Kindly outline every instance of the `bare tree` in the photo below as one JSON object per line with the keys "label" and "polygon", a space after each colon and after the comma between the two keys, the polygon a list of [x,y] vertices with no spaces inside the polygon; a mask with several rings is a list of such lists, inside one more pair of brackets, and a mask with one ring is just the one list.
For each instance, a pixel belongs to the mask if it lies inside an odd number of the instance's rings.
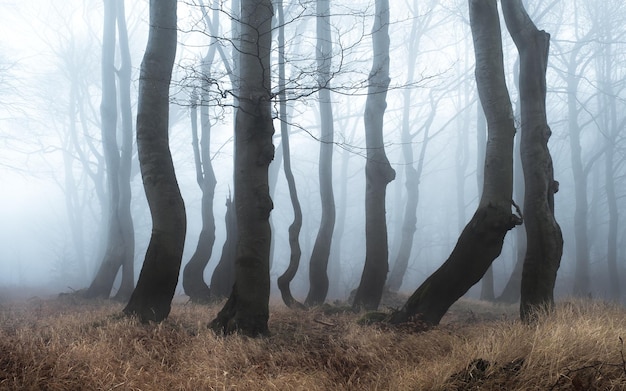
{"label": "bare tree", "polygon": [[436,325],[454,302],[472,286],[479,281],[496,257],[500,254],[505,236],[509,230],[522,223],[521,217],[512,213],[513,153],[513,143],[515,132],[512,109],[504,75],[502,47],[497,0],[469,0],[470,19],[476,59],[476,81],[480,99],[487,119],[488,129],[488,139],[485,160],[483,192],[477,210],[460,235],[457,243],[447,261],[421,284],[400,310],[393,312],[386,320],[392,323],[402,323],[416,317],[427,325]]}
{"label": "bare tree", "polygon": [[168,128],[169,124],[169,89],[177,42],[177,0],[150,0],[150,25],[148,41],[142,62],[139,84],[139,102],[137,114],[137,147],[144,188],[150,209],[153,224],[152,233],[137,285],[123,313],[137,316],[143,321],[161,321],[169,315],[172,300],[178,280],[186,232],[186,218],[184,205],[177,182],[169,146]]}
{"label": "bare tree", "polygon": [[554,180],[552,160],[547,144],[552,131],[547,124],[546,101],[546,71],[548,60],[550,34],[538,30],[526,12],[521,0],[504,0],[502,4],[505,23],[520,53],[520,81],[521,123],[522,131],[520,149],[525,182],[524,211],[527,245],[521,284],[520,314],[523,321],[529,321],[535,316],[538,309],[551,309],[554,304],[553,292],[562,253],[563,241],[560,227],[554,218],[554,195],[558,190],[558,183]]}
{"label": "bare tree", "polygon": [[316,0],[317,8],[316,24],[317,38],[316,54],[318,78],[321,134],[320,139],[319,171],[320,193],[322,205],[322,213],[320,225],[309,263],[309,274],[310,288],[304,304],[311,306],[322,304],[326,298],[329,284],[327,272],[327,267],[329,258],[336,215],[332,181],[332,162],[334,135],[333,116],[331,101],[331,84],[332,40],[330,30],[330,0]]}
{"label": "bare tree", "polygon": [[[105,0],[104,25],[102,51],[102,100],[100,109],[101,115],[101,130],[103,145],[103,153],[106,163],[108,204],[106,249],[97,273],[89,287],[83,294],[87,297],[101,297],[108,298],[119,270],[122,269],[122,282],[115,298],[121,300],[128,300],[134,286],[134,228],[130,209],[131,195],[130,185],[132,150],[132,115],[130,97],[130,80],[131,74],[130,53],[126,28],[124,6],[123,0]],[[122,139],[119,143],[117,134],[118,110],[115,61],[116,23],[118,27],[121,58],[121,65],[118,72]]]}
{"label": "bare tree", "polygon": [[240,332],[246,335],[255,336],[268,334],[269,302],[270,287],[269,262],[271,235],[269,218],[273,205],[269,194],[268,167],[274,155],[272,137],[274,130],[272,120],[270,79],[271,25],[273,14],[272,2],[268,0],[242,0],[241,5],[240,75],[235,130],[235,199],[238,233],[239,237],[235,265],[235,281],[231,295],[222,309],[211,323],[211,327],[216,331],[225,333]]}

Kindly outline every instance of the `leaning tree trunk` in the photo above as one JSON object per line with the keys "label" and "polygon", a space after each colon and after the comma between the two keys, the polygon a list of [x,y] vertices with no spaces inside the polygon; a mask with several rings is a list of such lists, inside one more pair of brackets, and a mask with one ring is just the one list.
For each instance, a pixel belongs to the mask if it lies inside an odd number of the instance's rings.
{"label": "leaning tree trunk", "polygon": [[271,41],[273,10],[271,0],[243,0],[241,6],[241,19],[239,108],[237,109],[235,131],[235,202],[238,232],[239,236],[235,266],[235,282],[229,299],[211,324],[212,329],[225,333],[240,332],[245,335],[256,336],[268,334],[269,302],[270,289],[269,262],[271,235],[269,218],[273,205],[269,192],[268,167],[274,155],[272,140],[274,131],[271,112],[270,67]]}
{"label": "leaning tree trunk", "polygon": [[161,321],[169,315],[172,300],[178,280],[186,232],[186,219],[184,203],[179,190],[169,147],[168,127],[169,115],[169,88],[177,43],[176,0],[150,0],[150,25],[148,41],[141,67],[139,85],[139,99],[137,115],[137,144],[140,167],[145,191],[151,213],[153,229],[138,282],[123,313],[138,316],[141,321]]}
{"label": "leaning tree trunk", "polygon": [[392,313],[387,320],[391,323],[402,323],[415,318],[427,325],[437,325],[450,306],[472,286],[479,281],[496,257],[500,254],[505,236],[508,231],[521,223],[521,218],[511,212],[512,196],[513,168],[512,155],[515,130],[512,109],[504,75],[501,37],[497,4],[497,0],[469,0],[470,17],[476,60],[476,79],[479,95],[488,122],[488,139],[485,158],[484,183],[481,199],[477,210],[460,235],[459,239],[448,260],[437,270],[417,289],[400,310]]}
{"label": "leaning tree trunk", "polygon": [[301,255],[301,250],[299,240],[299,236],[302,225],[302,212],[296,189],[295,180],[291,167],[289,136],[289,131],[287,113],[287,107],[285,87],[285,60],[284,47],[285,43],[284,34],[284,13],[282,0],[277,0],[276,5],[278,16],[278,46],[279,56],[278,60],[279,74],[279,107],[281,139],[284,163],[284,170],[294,214],[294,219],[288,230],[290,249],[290,259],[288,267],[282,275],[278,278],[277,283],[280,290],[283,301],[288,307],[302,307],[302,304],[295,300],[291,292],[290,284],[297,272],[299,266]]}
{"label": "leaning tree trunk", "polygon": [[558,189],[558,182],[554,181],[552,159],[547,145],[551,132],[547,120],[545,101],[546,97],[546,71],[548,59],[550,34],[537,29],[525,10],[521,0],[502,0],[504,18],[508,29],[518,49],[520,57],[521,142],[520,147],[525,183],[524,214],[527,239],[527,248],[522,275],[521,290],[520,314],[523,321],[528,321],[534,318],[537,310],[551,309],[554,304],[553,292],[563,249],[563,240],[560,228],[554,217],[554,194]]}
{"label": "leaning tree trunk", "polygon": [[322,212],[320,226],[312,252],[309,264],[309,274],[310,288],[304,303],[308,306],[320,305],[325,301],[328,291],[329,284],[327,269],[335,223],[335,204],[332,183],[332,159],[334,135],[330,88],[330,70],[332,59],[332,45],[330,29],[330,0],[317,0],[317,14],[316,18],[317,42],[316,50],[319,94],[321,134],[320,141],[319,176],[321,204]]}
{"label": "leaning tree trunk", "polygon": [[384,148],[383,125],[384,113],[387,105],[386,98],[388,87],[390,82],[389,73],[389,0],[375,0],[375,20],[372,31],[373,51],[373,59],[372,68],[369,75],[369,83],[364,118],[367,154],[365,171],[366,175],[366,258],[361,280],[354,299],[353,307],[374,310],[379,306],[388,272],[388,245],[385,203],[387,186],[395,177],[395,172],[389,163]]}

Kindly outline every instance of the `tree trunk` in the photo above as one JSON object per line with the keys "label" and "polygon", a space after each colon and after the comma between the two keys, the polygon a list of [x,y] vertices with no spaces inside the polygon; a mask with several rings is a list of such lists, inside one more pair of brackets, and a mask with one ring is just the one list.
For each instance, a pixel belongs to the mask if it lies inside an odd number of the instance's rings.
{"label": "tree trunk", "polygon": [[332,182],[332,158],[334,137],[333,120],[330,91],[330,70],[332,58],[332,44],[330,30],[330,0],[317,0],[317,14],[316,18],[317,42],[316,50],[319,93],[321,132],[320,143],[319,172],[320,192],[322,211],[320,226],[312,252],[309,265],[309,274],[310,288],[304,304],[308,306],[320,305],[325,301],[328,291],[329,282],[327,272],[327,267],[330,254],[333,233],[335,222],[335,205]]}
{"label": "tree trunk", "polygon": [[268,335],[269,301],[270,290],[269,259],[271,235],[269,218],[273,205],[269,192],[268,167],[274,155],[274,148],[272,144],[273,127],[271,109],[270,69],[272,5],[270,0],[243,0],[241,6],[240,81],[235,130],[235,203],[239,239],[235,267],[235,282],[228,301],[210,325],[214,330],[225,333],[239,332],[251,336]]}
{"label": "tree trunk", "polygon": [[508,231],[521,223],[521,218],[511,212],[513,172],[512,154],[515,129],[511,104],[505,81],[503,65],[501,36],[497,6],[497,0],[469,0],[469,10],[476,60],[476,80],[480,98],[487,119],[488,129],[488,141],[486,150],[483,191],[477,210],[460,235],[459,239],[448,260],[417,289],[400,310],[389,315],[388,321],[395,324],[405,322],[415,318],[427,325],[437,325],[451,305],[482,277],[493,261],[501,253],[504,237]]}
{"label": "tree trunk", "polygon": [[123,261],[126,251],[126,246],[120,213],[120,158],[117,141],[117,95],[115,77],[116,5],[116,0],[105,0],[104,5],[104,21],[102,52],[102,97],[100,109],[101,115],[101,130],[104,156],[106,164],[108,195],[107,226],[107,233],[106,250],[97,273],[94,279],[84,295],[89,298],[101,297],[109,298],[113,284]]}
{"label": "tree trunk", "polygon": [[[413,149],[410,119],[411,113],[411,88],[403,90],[403,99],[402,130],[401,135],[403,156],[405,167],[405,184],[407,197],[404,211],[398,251],[386,284],[390,292],[398,292],[401,286],[407,269],[413,246],[417,221],[417,208],[419,200],[419,186],[424,158],[429,139],[429,130],[435,116],[435,107],[431,106],[431,112],[423,127],[423,138],[420,154],[418,158],[417,169],[414,165]],[[419,53],[419,42],[422,35],[418,33],[420,21],[416,17],[412,24],[412,28],[409,43],[409,56],[407,72],[407,85],[414,83],[415,64]],[[418,3],[414,2],[414,12],[418,13]]]}
{"label": "tree trunk", "polygon": [[124,0],[117,0],[117,20],[119,39],[121,63],[118,71],[119,93],[122,135],[120,154],[119,179],[119,185],[120,197],[118,210],[125,251],[122,261],[122,276],[119,290],[115,296],[115,300],[124,301],[128,300],[134,288],[134,278],[135,233],[131,210],[132,193],[130,184],[133,152],[133,134],[131,94],[131,59],[125,15]]}
{"label": "tree trunk", "polygon": [[367,155],[366,162],[366,258],[361,280],[354,299],[353,308],[364,308],[368,310],[376,310],[379,306],[388,272],[388,244],[385,202],[387,185],[395,178],[395,172],[389,163],[384,148],[383,125],[384,113],[387,105],[386,98],[388,87],[390,82],[389,73],[389,0],[375,0],[375,19],[372,31],[373,53],[373,59],[372,68],[369,75],[369,82],[364,119]]}
{"label": "tree trunk", "polygon": [[195,98],[191,105],[192,141],[195,161],[197,182],[202,192],[201,207],[202,226],[196,249],[183,271],[183,287],[192,302],[205,303],[210,301],[211,292],[204,280],[204,271],[211,257],[213,247],[215,240],[215,221],[213,208],[216,180],[211,162],[210,149],[210,138],[211,126],[208,111],[209,100],[208,95],[209,83],[205,81],[210,77],[209,68],[211,62],[203,62],[204,75],[201,96],[201,140],[199,144],[197,133],[197,108]]}
{"label": "tree trunk", "polygon": [[[485,115],[480,104],[477,104],[477,125],[476,129],[477,135],[477,179],[478,195],[480,196],[484,183],[484,173],[481,166],[484,166],[487,129]],[[487,270],[481,281],[481,288],[480,299],[487,301],[495,301],[493,269],[491,265]]]}
{"label": "tree trunk", "polygon": [[297,272],[299,266],[301,255],[301,250],[299,242],[299,236],[302,225],[302,212],[296,189],[295,180],[291,167],[289,133],[286,96],[285,89],[285,64],[284,13],[282,0],[277,0],[276,5],[278,16],[278,44],[279,56],[278,60],[279,74],[279,107],[281,139],[284,163],[284,170],[294,214],[294,219],[288,230],[290,249],[290,259],[288,267],[282,275],[278,278],[277,283],[280,290],[283,301],[288,307],[303,307],[303,305],[294,299],[290,288],[290,284]]}
{"label": "tree trunk", "polygon": [[235,208],[230,196],[226,201],[226,209],[225,222],[226,236],[219,262],[213,272],[210,285],[212,301],[216,301],[230,296],[235,279],[235,262],[237,250],[237,222]]}
{"label": "tree trunk", "polygon": [[139,161],[144,187],[150,210],[153,224],[152,233],[138,282],[123,313],[130,315],[137,315],[141,321],[160,321],[166,318],[169,314],[178,279],[186,232],[186,219],[184,203],[179,190],[169,147],[168,127],[169,121],[169,88],[177,43],[176,0],[150,0],[150,25],[148,41],[141,67],[139,86],[139,99],[137,117],[137,142]]}
{"label": "tree trunk", "polygon": [[[210,47],[202,62],[202,77],[200,97],[201,135],[202,140],[198,141],[197,123],[197,97],[193,93],[190,114],[191,118],[192,140],[197,182],[202,192],[201,207],[202,226],[195,251],[183,271],[183,288],[191,301],[199,303],[208,303],[212,292],[204,280],[204,271],[211,257],[215,239],[215,221],[213,207],[216,183],[216,179],[211,160],[210,149],[211,123],[208,111],[212,62],[213,63],[215,55],[217,42],[217,37],[212,37]],[[218,23],[217,17],[219,13],[215,9],[212,23]]]}
{"label": "tree trunk", "polygon": [[554,181],[552,161],[547,143],[551,134],[547,121],[545,101],[546,97],[546,71],[548,59],[550,35],[544,31],[539,31],[531,20],[520,0],[504,0],[502,4],[504,17],[509,31],[518,49],[520,61],[521,141],[520,148],[525,184],[524,210],[527,239],[527,248],[522,277],[521,288],[520,314],[523,321],[529,321],[534,318],[537,310],[553,309],[554,303],[553,292],[563,249],[563,240],[560,228],[554,217],[554,194],[558,189],[558,182]]}
{"label": "tree trunk", "polygon": [[[526,233],[525,229],[518,229],[514,231],[515,244],[514,261],[515,262],[513,270],[502,292],[495,301],[511,304],[520,301],[521,283],[523,266],[526,253]],[[521,162],[519,136],[515,141],[514,151],[515,155],[514,162],[514,199],[523,204],[524,196],[524,183]]]}

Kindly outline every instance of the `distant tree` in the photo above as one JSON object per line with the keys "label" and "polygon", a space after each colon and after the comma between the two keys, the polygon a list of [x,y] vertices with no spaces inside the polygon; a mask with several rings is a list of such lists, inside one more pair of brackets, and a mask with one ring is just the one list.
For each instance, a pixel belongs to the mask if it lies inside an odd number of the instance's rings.
{"label": "distant tree", "polygon": [[[207,53],[202,60],[202,76],[199,97],[195,90],[192,94],[190,105],[190,113],[192,136],[192,142],[196,174],[196,181],[202,192],[201,207],[202,226],[195,251],[183,270],[183,289],[193,302],[205,303],[210,300],[211,292],[204,279],[204,271],[210,259],[215,241],[215,220],[213,208],[215,189],[217,183],[211,160],[210,150],[211,140],[211,119],[209,113],[210,90],[211,86],[211,69],[217,49],[217,38],[213,36]],[[216,7],[213,12],[213,18],[210,20],[204,6],[202,9],[207,25],[217,24],[219,12]],[[198,102],[200,106],[201,134],[199,141],[197,124]]]}
{"label": "distant tree", "polygon": [[270,0],[242,0],[240,24],[241,38],[239,45],[240,66],[235,133],[235,199],[238,234],[237,254],[235,264],[235,282],[229,299],[211,323],[213,330],[224,333],[238,332],[251,336],[268,335],[270,281],[269,270],[269,259],[271,236],[269,218],[273,205],[269,194],[268,167],[274,155],[274,148],[272,144],[273,127],[271,110],[270,65],[273,8]]}
{"label": "distant tree", "polygon": [[[130,208],[131,196],[130,184],[132,153],[132,114],[130,98],[130,88],[131,66],[123,0],[105,0],[102,54],[102,82],[101,125],[103,145],[103,154],[106,163],[108,207],[107,222],[108,227],[105,252],[97,273],[84,295],[91,298],[98,297],[108,298],[119,270],[122,269],[122,280],[116,296],[117,300],[128,300],[134,286],[134,233],[133,222]],[[115,70],[116,22],[118,26],[121,58],[120,70]],[[121,128],[121,143],[118,139],[117,86],[119,85]],[[115,79],[116,71],[120,80],[117,84]]]}
{"label": "distant tree", "polygon": [[320,305],[325,301],[328,292],[329,282],[327,272],[336,215],[332,181],[333,154],[334,136],[333,113],[331,101],[331,65],[332,61],[331,14],[329,0],[316,0],[316,30],[317,34],[316,53],[321,134],[320,138],[319,171],[319,180],[321,203],[322,208],[320,225],[309,263],[309,276],[310,288],[304,304],[309,306]]}
{"label": "distant tree", "polygon": [[383,131],[383,123],[385,110],[387,105],[386,101],[387,91],[390,83],[389,70],[389,47],[390,43],[389,34],[389,0],[376,0],[374,22],[372,29],[373,57],[372,66],[369,76],[368,94],[365,109],[364,120],[367,152],[365,172],[366,176],[365,210],[366,218],[366,258],[361,280],[356,292],[353,307],[371,310],[376,310],[381,300],[388,271],[388,243],[385,201],[386,197],[386,187],[395,177],[395,172],[391,166],[385,153]]}
{"label": "distant tree", "polygon": [[287,112],[287,106],[285,86],[285,28],[283,4],[282,0],[277,0],[275,5],[277,13],[278,33],[278,57],[279,79],[278,84],[279,113],[281,140],[284,163],[284,170],[294,214],[294,219],[288,230],[290,250],[290,259],[288,267],[282,275],[278,278],[277,283],[280,290],[283,301],[289,307],[296,306],[300,307],[303,305],[294,299],[289,285],[295,276],[299,266],[301,255],[301,250],[299,240],[299,236],[302,225],[302,209],[298,198],[294,175],[291,166],[291,157],[289,137],[289,120]]}
{"label": "distant tree", "polygon": [[537,310],[551,309],[554,304],[553,292],[563,249],[563,240],[560,227],[554,216],[554,195],[558,190],[558,183],[554,180],[552,160],[547,144],[552,132],[547,123],[546,103],[546,72],[548,61],[550,35],[544,31],[538,30],[527,13],[521,0],[503,0],[502,5],[505,22],[520,55],[521,145],[521,158],[525,181],[524,216],[527,239],[527,247],[521,282],[521,292],[520,313],[522,320],[529,321],[535,316]]}
{"label": "distant tree", "polygon": [[169,315],[172,300],[178,280],[186,232],[186,218],[184,205],[177,182],[169,146],[168,128],[169,124],[169,89],[177,42],[177,0],[150,0],[150,24],[148,41],[141,67],[139,86],[139,101],[137,115],[137,144],[140,167],[145,191],[151,214],[153,227],[151,236],[138,282],[123,313],[130,315],[137,315],[141,321],[161,321]]}
{"label": "distant tree", "polygon": [[428,325],[437,325],[450,306],[472,286],[479,281],[494,260],[501,253],[504,237],[509,230],[522,223],[521,218],[511,212],[512,204],[513,163],[513,143],[515,132],[512,108],[505,81],[500,26],[496,0],[469,0],[469,11],[476,61],[476,81],[480,99],[487,119],[489,133],[485,159],[483,192],[477,210],[460,235],[457,243],[448,260],[428,278],[411,296],[400,310],[393,312],[386,321],[396,324],[416,318]]}

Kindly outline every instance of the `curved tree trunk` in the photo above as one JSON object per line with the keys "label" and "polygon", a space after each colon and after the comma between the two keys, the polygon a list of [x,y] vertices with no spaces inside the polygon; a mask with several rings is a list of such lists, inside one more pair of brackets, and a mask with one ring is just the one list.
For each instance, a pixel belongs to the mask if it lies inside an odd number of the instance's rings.
{"label": "curved tree trunk", "polygon": [[320,305],[325,301],[328,291],[329,282],[327,272],[327,267],[330,254],[333,233],[335,222],[335,205],[332,182],[332,158],[334,137],[333,118],[330,90],[330,70],[332,58],[332,44],[330,30],[330,0],[317,0],[317,14],[316,18],[317,40],[317,46],[316,50],[317,60],[318,83],[320,87],[319,94],[321,131],[320,143],[319,172],[320,192],[322,212],[320,226],[312,252],[309,265],[309,274],[310,288],[304,304],[308,306]]}
{"label": "curved tree trunk", "polygon": [[277,283],[280,290],[283,301],[288,307],[303,307],[303,305],[294,299],[290,288],[290,284],[297,272],[299,266],[301,255],[301,250],[299,242],[299,236],[302,225],[302,212],[296,189],[295,180],[291,167],[289,133],[285,88],[285,62],[284,47],[285,43],[284,34],[284,13],[282,0],[277,0],[276,5],[278,17],[278,44],[279,56],[278,60],[279,74],[279,106],[281,139],[284,163],[284,170],[294,214],[294,219],[288,230],[291,253],[288,267],[282,275],[278,278]]}
{"label": "curved tree trunk", "polygon": [[513,173],[513,142],[515,131],[512,109],[504,75],[501,37],[497,4],[497,0],[470,0],[469,4],[471,25],[476,59],[476,80],[480,98],[488,123],[488,141],[486,150],[483,191],[477,210],[460,235],[457,243],[447,261],[437,270],[417,289],[400,310],[393,313],[386,320],[391,323],[402,323],[416,318],[427,325],[437,325],[450,306],[472,286],[479,281],[496,257],[500,254],[506,233],[515,226],[521,224],[521,218],[511,212]]}
{"label": "curved tree trunk", "polygon": [[384,148],[383,125],[384,113],[387,105],[386,100],[387,90],[390,82],[389,73],[389,0],[375,0],[375,20],[372,31],[373,51],[373,62],[369,77],[369,83],[364,118],[367,154],[366,167],[366,258],[361,280],[354,299],[353,308],[377,309],[382,297],[388,271],[388,243],[385,201],[386,197],[386,187],[395,177],[395,172],[389,163]]}
{"label": "curved tree trunk", "polygon": [[209,83],[205,81],[210,78],[209,67],[210,62],[203,63],[204,74],[200,105],[201,109],[201,141],[198,143],[197,126],[197,101],[192,97],[190,113],[191,117],[192,141],[196,171],[197,182],[202,191],[201,206],[202,227],[200,232],[196,249],[183,270],[183,289],[193,302],[206,303],[210,300],[211,292],[204,280],[204,271],[211,257],[213,247],[215,240],[215,221],[213,208],[216,180],[211,162],[210,149],[210,138],[211,126],[208,111],[208,93]]}
{"label": "curved tree trunk", "polygon": [[552,309],[554,302],[553,292],[563,249],[563,241],[560,227],[554,217],[554,194],[558,189],[558,182],[554,181],[552,161],[547,143],[551,133],[547,120],[545,103],[546,95],[546,71],[548,59],[550,35],[544,31],[539,31],[531,20],[520,0],[502,0],[504,18],[509,31],[518,49],[520,56],[520,78],[521,126],[522,130],[520,147],[525,183],[524,210],[527,239],[527,248],[522,277],[521,288],[520,314],[523,321],[528,321],[534,318],[536,310]]}
{"label": "curved tree trunk", "polygon": [[273,12],[271,0],[243,0],[241,4],[240,80],[235,132],[235,200],[238,235],[237,253],[235,264],[235,282],[229,299],[210,325],[214,330],[225,333],[240,332],[245,335],[256,336],[268,334],[269,302],[270,289],[269,260],[271,234],[269,218],[273,205],[269,192],[268,167],[274,155],[272,136],[274,131],[271,112],[270,79],[271,25]]}
{"label": "curved tree trunk", "polygon": [[[201,207],[202,226],[196,249],[183,270],[183,287],[192,302],[205,303],[210,301],[211,291],[204,279],[204,271],[211,257],[215,240],[215,221],[213,207],[216,183],[216,179],[211,160],[210,151],[211,124],[208,110],[212,64],[216,53],[217,37],[212,37],[209,49],[202,61],[202,78],[200,98],[201,134],[201,140],[198,142],[197,119],[197,98],[194,93],[192,97],[190,114],[192,133],[192,144],[193,148],[197,182],[202,192]],[[215,8],[213,14],[213,20],[209,19],[205,12],[206,23],[218,23],[219,10]]]}
{"label": "curved tree trunk", "polygon": [[150,210],[153,224],[152,233],[138,282],[123,312],[129,315],[137,315],[141,321],[161,321],[169,315],[172,300],[178,280],[186,230],[186,219],[184,203],[179,190],[169,147],[168,127],[169,117],[169,88],[177,43],[176,0],[150,0],[150,25],[148,42],[141,67],[139,86],[139,100],[137,116],[137,142],[139,161],[144,187]]}

